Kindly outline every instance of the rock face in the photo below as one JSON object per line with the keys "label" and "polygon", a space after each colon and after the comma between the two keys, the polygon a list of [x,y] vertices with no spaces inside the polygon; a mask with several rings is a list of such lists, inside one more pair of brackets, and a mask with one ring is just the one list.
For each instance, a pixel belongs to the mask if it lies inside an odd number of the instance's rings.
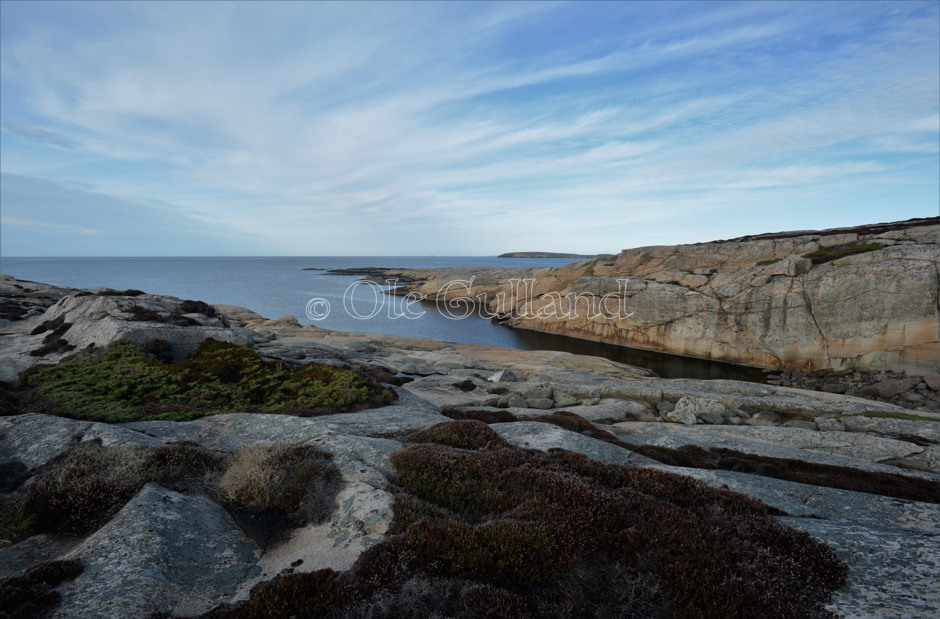
{"label": "rock face", "polygon": [[[0,328],[0,335],[5,351],[0,360],[0,381],[13,382],[19,373],[38,363],[56,363],[68,355],[92,347],[102,347],[116,341],[124,341],[144,347],[158,346],[168,360],[180,360],[193,354],[201,342],[209,338],[247,346],[264,338],[260,334],[238,327],[231,327],[224,316],[202,301],[184,301],[171,297],[145,294],[139,291],[100,291],[96,293],[69,291],[76,293],[61,297],[41,313],[36,310]],[[61,289],[46,289],[44,298],[59,293]],[[1,281],[9,289],[13,284]]]}
{"label": "rock face", "polygon": [[86,567],[82,575],[62,588],[63,602],[58,611],[58,616],[138,616],[150,612],[171,612],[178,615],[204,612],[221,602],[239,584],[261,570],[256,565],[258,550],[219,506],[205,498],[182,495],[149,483],[107,525],[67,556],[81,561]]}
{"label": "rock face", "polygon": [[622,251],[619,255],[551,269],[517,270],[493,269],[443,269],[436,271],[394,271],[391,275],[408,282],[398,293],[415,292],[438,300],[468,297],[483,303],[495,315],[506,318],[511,326],[690,356],[772,368],[827,369],[895,369],[918,375],[940,373],[940,306],[938,300],[940,261],[940,217],[845,229],[774,234],[692,245],[646,247]]}

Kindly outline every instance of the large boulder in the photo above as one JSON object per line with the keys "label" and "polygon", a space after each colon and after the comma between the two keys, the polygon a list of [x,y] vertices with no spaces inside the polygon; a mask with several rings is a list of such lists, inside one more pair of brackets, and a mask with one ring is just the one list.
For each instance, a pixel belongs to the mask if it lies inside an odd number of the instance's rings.
{"label": "large boulder", "polygon": [[80,560],[86,568],[80,576],[58,588],[64,597],[56,616],[68,617],[81,616],[141,617],[156,612],[168,612],[180,615],[191,615],[205,612],[230,597],[240,584],[261,570],[255,565],[260,551],[242,532],[221,507],[204,497],[183,495],[148,483],[107,525],[69,554],[68,558]]}

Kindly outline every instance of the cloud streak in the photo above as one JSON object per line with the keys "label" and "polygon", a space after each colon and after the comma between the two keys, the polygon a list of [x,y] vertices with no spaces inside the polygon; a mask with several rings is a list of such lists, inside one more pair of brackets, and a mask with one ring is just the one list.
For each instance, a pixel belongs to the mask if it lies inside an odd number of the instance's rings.
{"label": "cloud streak", "polygon": [[[35,180],[36,197],[21,196],[18,208],[31,208],[42,199],[39,185],[89,184],[102,204],[144,205],[121,211],[129,231],[152,219],[156,202],[172,205],[181,222],[199,222],[186,233],[220,253],[347,254],[487,254],[513,250],[614,251],[653,236],[679,242],[766,231],[772,227],[808,228],[885,219],[878,191],[903,182],[914,185],[894,217],[936,215],[940,166],[940,50],[937,6],[931,3],[707,4],[672,5],[603,3],[543,4],[102,4],[62,3],[45,12],[30,3],[7,3],[2,24],[2,169]],[[178,251],[172,228],[153,227],[147,251]],[[12,224],[24,238],[38,238],[55,228]],[[768,189],[773,203],[799,219],[767,218]],[[54,224],[65,203],[39,208]],[[100,253],[119,253],[124,246],[102,241]]]}

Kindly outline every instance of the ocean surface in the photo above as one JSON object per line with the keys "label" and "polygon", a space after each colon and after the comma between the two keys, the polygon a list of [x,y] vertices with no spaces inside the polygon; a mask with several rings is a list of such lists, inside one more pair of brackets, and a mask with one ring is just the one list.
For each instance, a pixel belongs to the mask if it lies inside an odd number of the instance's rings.
{"label": "ocean surface", "polygon": [[762,374],[746,368],[630,349],[577,339],[508,328],[476,315],[458,320],[456,311],[445,312],[434,303],[406,303],[403,298],[382,294],[390,282],[363,283],[358,276],[327,275],[326,270],[374,267],[396,268],[489,267],[520,268],[558,266],[578,261],[574,259],[545,259],[477,257],[250,257],[0,258],[0,273],[31,281],[76,288],[139,289],[149,293],[244,307],[271,319],[291,314],[303,324],[315,324],[326,329],[430,338],[443,341],[480,344],[528,350],[547,349],[595,355],[649,368],[664,377],[709,378],[735,378],[741,380],[762,380]]}

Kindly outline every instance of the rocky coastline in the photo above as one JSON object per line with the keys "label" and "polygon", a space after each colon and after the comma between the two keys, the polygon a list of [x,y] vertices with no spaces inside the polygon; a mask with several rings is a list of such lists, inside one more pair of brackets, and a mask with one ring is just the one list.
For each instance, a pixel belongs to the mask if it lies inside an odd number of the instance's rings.
{"label": "rocky coastline", "polygon": [[[940,416],[935,409],[940,377],[883,370],[842,374],[783,370],[763,384],[723,380],[661,379],[640,368],[598,358],[551,351],[522,351],[421,339],[328,331],[285,317],[270,320],[249,310],[147,294],[138,290],[68,290],[1,276],[1,328],[0,468],[4,471],[0,596],[40,596],[54,616],[250,616],[250,612],[287,615],[285,600],[327,604],[337,616],[405,616],[409,613],[484,616],[483,608],[511,617],[521,608],[539,608],[538,616],[578,614],[558,609],[587,603],[594,612],[678,615],[669,600],[688,599],[726,615],[723,595],[736,586],[754,604],[781,603],[804,616],[885,617],[929,616],[940,612],[936,567],[940,562]],[[412,471],[442,471],[460,461],[480,472],[497,456],[529,485],[535,470],[546,476],[539,506],[562,479],[598,480],[616,474],[647,485],[640,504],[599,485],[583,496],[607,497],[579,527],[611,522],[615,509],[651,509],[649,522],[681,523],[689,496],[712,506],[694,518],[741,519],[721,544],[750,552],[732,532],[750,527],[789,542],[760,550],[755,557],[801,548],[800,558],[780,555],[780,561],[810,561],[799,570],[829,584],[803,591],[769,563],[752,587],[730,562],[690,580],[703,588],[715,576],[714,589],[687,589],[667,572],[617,572],[630,586],[610,586],[610,564],[581,566],[607,588],[584,590],[557,574],[504,571],[492,554],[473,554],[473,566],[454,551],[469,538],[478,550],[490,534],[502,536],[491,552],[515,544],[532,565],[553,565],[546,535],[560,535],[564,521],[508,518],[461,520],[451,510],[478,495],[464,494],[457,505],[421,492]],[[193,367],[228,378],[199,388],[242,397],[248,387],[228,388],[236,378],[217,364],[223,353],[248,363],[255,383],[261,368],[283,373],[317,367],[355,373],[388,395],[367,410],[265,408],[262,400],[201,417],[185,406],[154,408],[151,402],[125,408],[136,420],[110,423],[83,416],[51,397],[53,370],[132,362],[135,373]],[[274,537],[258,537],[258,514],[233,498],[232,477],[248,456],[281,459],[316,477],[317,501]],[[69,465],[121,488],[112,512],[97,515],[92,528],[39,528],[36,504]],[[584,550],[628,544],[621,531],[598,528],[580,543]],[[93,462],[110,462],[102,471],[133,471],[119,477],[93,472]],[[660,539],[666,531],[636,524],[642,535]],[[431,538],[452,540],[450,547],[422,546]],[[441,478],[441,488],[458,487],[463,481]],[[703,537],[683,553],[709,547]],[[521,584],[501,588],[510,573]],[[447,566],[425,557],[451,557]],[[265,487],[278,487],[276,470]],[[278,497],[295,496],[289,484]],[[127,388],[112,386],[102,398]]]}
{"label": "rocky coastline", "polygon": [[637,348],[753,366],[776,371],[904,371],[910,376],[940,374],[940,217],[846,228],[766,234],[692,245],[632,248],[614,256],[554,268],[532,269],[482,269],[388,270],[374,276],[397,280],[402,284],[394,293],[415,295],[440,302],[458,298],[474,299],[513,328],[547,332]]}

